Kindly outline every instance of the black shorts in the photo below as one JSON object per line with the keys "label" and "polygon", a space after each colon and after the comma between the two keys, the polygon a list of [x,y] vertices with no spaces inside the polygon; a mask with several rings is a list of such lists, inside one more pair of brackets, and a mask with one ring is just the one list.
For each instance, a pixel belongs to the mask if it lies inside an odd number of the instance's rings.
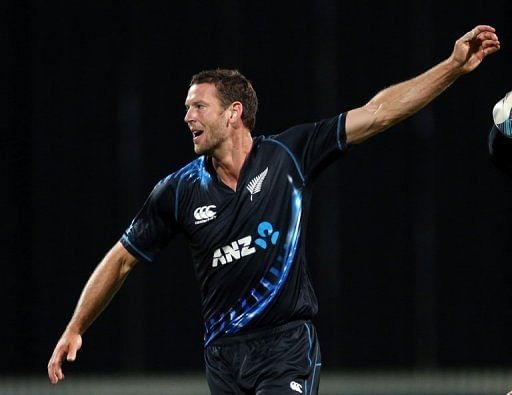
{"label": "black shorts", "polygon": [[320,349],[315,328],[309,321],[295,321],[278,327],[263,331],[258,331],[243,335],[219,339],[213,342],[205,349],[206,374],[209,387],[212,395],[239,394],[247,395],[251,394],[256,395],[290,394],[295,395],[316,395],[318,390],[321,361]]}

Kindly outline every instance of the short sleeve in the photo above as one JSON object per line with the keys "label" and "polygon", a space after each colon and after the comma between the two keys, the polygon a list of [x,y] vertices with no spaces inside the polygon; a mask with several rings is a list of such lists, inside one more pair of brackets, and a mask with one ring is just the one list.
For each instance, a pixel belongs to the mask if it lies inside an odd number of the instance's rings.
{"label": "short sleeve", "polygon": [[299,125],[293,127],[276,136],[272,136],[271,138],[281,142],[290,150],[300,164],[306,182],[344,153],[347,149],[345,126],[345,120],[346,114],[343,113],[335,117],[322,120],[317,122]]}
{"label": "short sleeve", "polygon": [[140,260],[152,262],[159,253],[179,231],[179,227],[174,216],[174,206],[175,186],[172,179],[166,179],[157,184],[149,196],[141,209],[124,233],[120,240],[122,244],[129,252]]}

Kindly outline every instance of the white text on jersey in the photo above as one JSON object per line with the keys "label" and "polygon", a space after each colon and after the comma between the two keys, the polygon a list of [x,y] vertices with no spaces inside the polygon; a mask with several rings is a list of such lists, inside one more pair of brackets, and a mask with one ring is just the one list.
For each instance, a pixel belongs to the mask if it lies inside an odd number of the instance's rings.
{"label": "white text on jersey", "polygon": [[220,262],[221,266],[231,262],[234,260],[238,260],[246,256],[254,254],[256,251],[255,247],[251,247],[252,238],[251,236],[247,236],[235,241],[234,241],[227,245],[222,247],[215,250],[213,256],[212,267],[217,267]]}

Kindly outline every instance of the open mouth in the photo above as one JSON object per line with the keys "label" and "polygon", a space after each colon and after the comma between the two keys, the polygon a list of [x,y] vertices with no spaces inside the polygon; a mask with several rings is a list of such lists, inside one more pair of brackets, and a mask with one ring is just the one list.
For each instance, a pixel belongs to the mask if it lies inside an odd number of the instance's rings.
{"label": "open mouth", "polygon": [[192,130],[193,137],[194,142],[199,136],[200,136],[205,132],[202,130],[195,130],[193,132]]}

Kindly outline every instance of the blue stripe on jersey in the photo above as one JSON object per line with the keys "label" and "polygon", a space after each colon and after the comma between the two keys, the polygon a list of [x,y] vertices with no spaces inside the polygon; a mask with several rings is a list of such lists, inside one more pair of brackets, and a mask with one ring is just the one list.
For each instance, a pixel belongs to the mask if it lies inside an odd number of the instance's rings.
{"label": "blue stripe on jersey", "polygon": [[306,327],[308,334],[309,347],[308,356],[309,365],[311,366],[312,364],[311,358],[312,342],[312,338],[310,329],[307,323],[305,323],[304,326]]}
{"label": "blue stripe on jersey", "polygon": [[[312,363],[311,358],[312,345],[311,332],[309,327],[307,323],[304,324],[306,328],[308,333],[309,349],[307,354],[309,363],[309,367],[311,367]],[[308,392],[308,380],[305,380],[304,383],[304,388],[306,395]]]}
{"label": "blue stripe on jersey", "polygon": [[152,260],[154,259],[143,252],[138,248],[131,242],[126,234],[126,233],[122,236],[122,240],[124,241],[132,248],[141,256],[148,261],[150,262],[154,261]]}
{"label": "blue stripe on jersey", "polygon": [[[321,363],[318,362],[319,358],[318,357],[318,343],[313,349],[312,333],[308,323],[304,323],[308,333],[309,348],[308,353],[308,358],[310,369],[313,365],[313,372],[311,376],[311,384],[308,392],[308,380],[305,380],[304,385],[305,389],[304,393],[310,395],[312,392],[315,385],[315,379],[317,368],[321,366]],[[315,351],[315,355],[312,361],[311,356],[312,351]]]}
{"label": "blue stripe on jersey", "polygon": [[279,141],[269,137],[264,141],[269,141],[277,144],[281,146],[289,155],[292,159],[295,165],[303,183],[305,179],[302,172],[300,167],[298,161],[295,156],[286,145]]}
{"label": "blue stripe on jersey", "polygon": [[311,381],[311,385],[310,390],[308,395],[311,395],[314,385],[315,381],[315,377],[317,372],[317,368],[321,366],[321,363],[318,362],[318,345],[316,348],[314,360],[314,365],[312,377]]}
{"label": "blue stripe on jersey", "polygon": [[276,260],[277,263],[269,269],[264,278],[261,279],[260,283],[263,287],[254,288],[249,291],[247,297],[239,299],[235,305],[225,313],[220,314],[218,319],[209,319],[206,325],[205,347],[222,333],[228,335],[234,335],[249,324],[253,319],[261,314],[265,309],[275,298],[283,287],[295,258],[300,235],[300,230],[302,207],[302,195],[300,191],[294,187],[292,178],[288,175],[288,179],[292,186],[291,207],[291,220],[283,247],[281,258]]}
{"label": "blue stripe on jersey", "polygon": [[342,119],[344,119],[345,118],[343,113],[338,116],[337,128],[336,135],[337,141],[337,145],[340,151],[343,151],[345,147],[346,144],[341,141],[340,137],[341,123]]}
{"label": "blue stripe on jersey", "polygon": [[199,180],[201,186],[205,187],[211,180],[211,176],[207,170],[205,164],[205,157],[201,156],[186,166],[171,175],[173,177],[177,177],[179,178],[176,190],[175,199],[175,220],[178,221],[179,203],[179,192],[182,180],[188,179],[186,180],[194,179]]}

